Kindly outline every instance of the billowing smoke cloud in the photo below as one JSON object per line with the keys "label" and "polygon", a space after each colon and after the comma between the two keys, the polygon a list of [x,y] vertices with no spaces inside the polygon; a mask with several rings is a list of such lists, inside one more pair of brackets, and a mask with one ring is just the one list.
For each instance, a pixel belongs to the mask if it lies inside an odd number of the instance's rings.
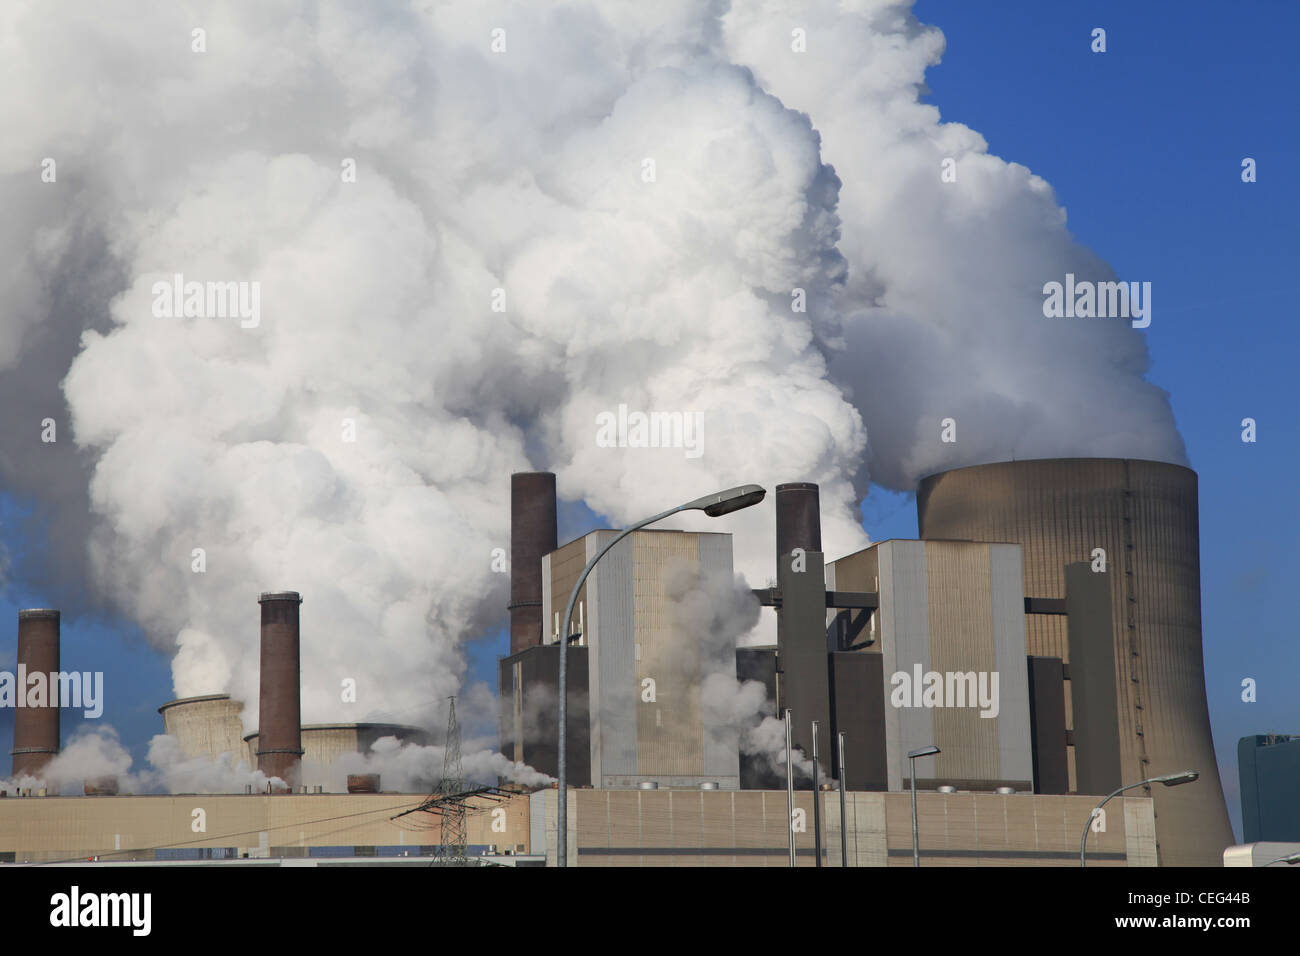
{"label": "billowing smoke cloud", "polygon": [[[786,767],[784,723],[774,716],[775,704],[760,681],[738,679],[735,650],[759,621],[760,607],[743,575],[732,578],[685,563],[668,567],[665,572],[667,626],[672,638],[668,645],[673,653],[658,656],[655,663],[669,684],[687,683],[699,693],[702,723],[709,745],[727,752],[739,752],[763,761],[773,772],[784,778]],[[812,778],[812,760],[796,749],[794,763],[797,778]]]}
{"label": "billowing smoke cloud", "polygon": [[111,778],[122,794],[176,793],[244,793],[249,787],[256,793],[266,792],[268,783],[283,785],[279,777],[270,777],[238,761],[233,754],[185,758],[176,738],[159,734],[150,740],[146,767],[134,769],[134,760],[121,742],[115,729],[107,724],[92,728],[83,728],[73,736],[42,770],[39,778],[25,775],[8,780],[0,780],[0,788],[12,793],[24,789],[36,792],[41,788],[58,795],[81,795],[87,783],[96,783]]}
{"label": "billowing smoke cloud", "polygon": [[[1101,276],[1106,268],[1071,240],[1048,186],[1022,168],[987,155],[982,138],[916,101],[942,40],[911,17],[907,0],[850,3],[594,2],[281,3],[246,17],[226,4],[157,1],[105,14],[81,3],[9,2],[0,13],[0,206],[0,267],[7,315],[0,332],[0,393],[21,397],[0,448],[5,485],[57,512],[51,547],[88,563],[92,586],[171,652],[177,696],[226,691],[244,700],[248,728],[257,725],[256,593],[290,588],[302,591],[304,720],[389,719],[430,724],[466,669],[460,641],[500,621],[506,582],[490,571],[491,549],[507,545],[508,473],[533,467],[557,470],[560,492],[623,524],[731,484],[809,480],[821,484],[825,550],[835,556],[865,545],[856,510],[867,474],[900,488],[931,468],[1014,454],[1137,454],[1182,460],[1165,396],[1144,382],[1144,341],[1120,324],[1043,319],[1040,286],[1066,272]],[[598,445],[596,417],[620,408],[700,416],[702,451]],[[158,286],[182,281],[258,283],[258,313],[161,317]],[[771,577],[771,504],[718,521],[687,515],[677,526],[735,533],[737,569],[757,584]],[[803,24],[814,55],[791,51],[790,23]],[[939,421],[958,418],[958,443],[939,444]],[[958,183],[939,182],[942,157],[957,158]],[[44,416],[60,425],[57,444],[39,441]],[[339,692],[347,678],[357,681],[355,705]]]}
{"label": "billowing smoke cloud", "polygon": [[[1186,463],[1166,392],[1143,380],[1149,364],[1145,339],[1120,319],[1045,319],[1043,285],[1073,272],[1079,280],[1114,280],[1111,268],[1072,238],[1050,185],[1021,165],[988,154],[985,138],[962,124],[940,122],[939,108],[921,103],[926,69],[940,62],[944,36],[911,16],[911,0],[760,0],[733,4],[723,20],[727,55],[752,69],[762,86],[791,108],[808,112],[822,137],[822,157],[843,181],[838,210],[842,226],[838,248],[848,262],[847,277],[831,303],[842,325],[816,326],[832,357],[832,370],[861,412],[870,437],[870,478],[887,486],[909,490],[922,475],[951,467],[1017,458],[1086,456],[1146,458]],[[806,31],[808,54],[792,54],[789,31],[794,24]],[[941,421],[956,419],[956,442],[941,441]],[[945,182],[941,174],[946,160],[954,160],[955,181]]]}
{"label": "billowing smoke cloud", "polygon": [[[350,774],[379,774],[381,787],[387,791],[409,792],[432,791],[442,780],[445,751],[443,747],[403,743],[392,737],[383,737],[373,743],[368,754],[347,753],[336,759],[328,769],[324,784],[327,790],[342,792],[346,789],[346,777]],[[526,786],[540,787],[551,783],[553,778],[521,763],[510,760],[498,752],[485,748],[462,751],[461,765],[467,787],[496,784],[499,778]]]}

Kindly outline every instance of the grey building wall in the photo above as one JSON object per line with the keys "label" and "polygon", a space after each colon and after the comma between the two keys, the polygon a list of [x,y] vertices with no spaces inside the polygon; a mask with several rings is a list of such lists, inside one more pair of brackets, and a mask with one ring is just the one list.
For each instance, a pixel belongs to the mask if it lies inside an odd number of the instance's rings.
{"label": "grey building wall", "polygon": [[1280,735],[1257,735],[1240,738],[1238,745],[1238,761],[1243,823],[1243,842],[1250,843],[1263,841],[1280,842],[1300,842],[1300,736]]}
{"label": "grey building wall", "polygon": [[[499,736],[501,753],[552,777],[558,774],[558,644],[531,647],[499,660]],[[572,786],[591,786],[588,701],[588,653],[586,647],[570,647],[568,666],[568,712],[567,778]]]}

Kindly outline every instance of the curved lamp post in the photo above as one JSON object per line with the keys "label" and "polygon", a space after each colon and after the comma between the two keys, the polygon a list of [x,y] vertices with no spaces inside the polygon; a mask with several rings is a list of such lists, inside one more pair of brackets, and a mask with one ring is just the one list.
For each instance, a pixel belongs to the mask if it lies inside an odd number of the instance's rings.
{"label": "curved lamp post", "polygon": [[1266,867],[1279,863],[1284,863],[1291,865],[1300,864],[1300,853],[1295,853],[1286,856],[1280,857],[1262,865]]}
{"label": "curved lamp post", "polygon": [[1087,820],[1082,834],[1080,855],[1081,867],[1086,867],[1085,851],[1088,834],[1094,818],[1104,805],[1112,798],[1125,791],[1153,783],[1161,783],[1167,786],[1175,786],[1194,781],[1200,776],[1197,771],[1189,770],[1178,773],[1159,776],[1147,779],[1134,784],[1124,786],[1114,791],[1107,796],[1091,811]]}
{"label": "curved lamp post", "polygon": [[571,619],[580,589],[598,561],[620,541],[632,532],[677,513],[685,511],[698,510],[711,517],[719,517],[759,503],[765,498],[766,490],[757,484],[747,484],[695,499],[634,524],[617,535],[588,561],[573,587],[562,620],[562,633],[559,657],[558,696],[559,714],[558,749],[557,865],[561,867],[567,866],[567,654],[570,638],[578,636],[570,634]]}
{"label": "curved lamp post", "polygon": [[912,820],[913,854],[913,867],[919,867],[919,835],[917,811],[916,782],[916,758],[940,754],[941,750],[936,746],[930,745],[908,752],[907,756],[910,761],[911,775],[911,798]]}

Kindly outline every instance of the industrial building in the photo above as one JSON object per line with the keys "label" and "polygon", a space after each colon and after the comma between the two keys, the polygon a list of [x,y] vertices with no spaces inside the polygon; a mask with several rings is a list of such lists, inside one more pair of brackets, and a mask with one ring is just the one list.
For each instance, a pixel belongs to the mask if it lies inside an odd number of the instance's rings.
{"label": "industrial building", "polygon": [[[618,532],[599,530],[559,545],[554,475],[532,472],[511,477],[510,654],[499,661],[501,752],[552,775],[557,764],[557,673],[562,639],[576,633],[568,647],[568,861],[575,865],[789,865],[791,824],[784,771],[739,745],[743,732],[711,712],[707,685],[714,675],[761,684],[773,712],[790,712],[795,751],[818,758],[816,776],[794,775],[797,865],[911,865],[911,786],[916,788],[922,865],[1074,865],[1081,832],[1101,796],[1121,785],[1188,768],[1201,774],[1191,786],[1137,790],[1113,801],[1088,841],[1090,865],[1217,865],[1231,840],[1210,736],[1201,663],[1196,478],[1188,469],[1148,462],[1083,459],[1010,463],[959,469],[926,478],[917,496],[920,541],[885,541],[835,559],[822,553],[818,486],[800,481],[776,487],[776,586],[718,599],[733,578],[730,535],[638,530],[607,552],[578,593],[572,625],[558,619],[581,570]],[[381,737],[425,743],[419,729],[389,723],[301,725],[299,593],[279,590],[260,595],[260,728],[245,732],[241,703],[221,693],[170,701],[158,710],[186,758],[229,754],[283,783],[272,793],[117,797],[115,781],[86,780],[84,798],[55,797],[28,790],[0,801],[0,862],[100,859],[189,861],[385,857],[426,854],[444,838],[438,816],[420,810],[429,795],[385,793],[373,776],[356,777],[346,794],[324,792],[327,769],[346,753],[364,752]],[[465,843],[478,850],[557,860],[557,789],[468,798]],[[58,708],[27,708],[14,728],[14,766],[35,778],[59,747]],[[58,670],[59,612],[32,608],[19,613],[18,660],[32,670]],[[1272,795],[1296,740],[1254,745],[1252,773]],[[777,615],[775,647],[736,647],[751,612]],[[1261,797],[1257,812],[1272,819],[1272,804]]]}
{"label": "industrial building", "polygon": [[[431,856],[441,841],[439,818],[424,813],[397,816],[421,803],[426,794],[376,794],[193,794],[93,797],[12,797],[0,801],[0,862],[15,863],[98,859],[102,861],[194,861],[249,859]],[[529,795],[523,794],[495,801],[482,801],[466,815],[467,853],[527,854],[529,835]]]}
{"label": "industrial building", "polygon": [[[789,866],[790,818],[784,791],[664,791],[579,789],[569,795],[568,858],[569,866]],[[924,866],[1079,866],[1079,832],[1098,799],[1090,796],[1042,796],[1029,794],[945,793],[930,791],[918,795],[919,862]],[[806,829],[795,833],[796,866],[817,866],[817,840],[812,821],[814,795],[822,800],[821,866],[844,866],[842,844],[847,843],[847,866],[913,866],[910,795],[904,793],[850,792],[845,794],[847,828],[841,838],[839,793],[800,791],[795,796],[796,813],[809,822]],[[1111,802],[1105,831],[1089,834],[1088,866],[1155,866],[1157,861],[1151,803],[1148,798],[1120,798]],[[532,794],[530,852],[557,863],[556,790],[542,790]]]}
{"label": "industrial building", "polygon": [[1265,734],[1240,738],[1238,745],[1238,762],[1244,842],[1300,843],[1300,735]]}
{"label": "industrial building", "polygon": [[[912,785],[910,751],[933,744],[941,752],[916,759],[917,787],[1038,797],[1105,794],[1123,785],[1190,768],[1200,774],[1194,786],[1141,788],[1153,800],[1158,862],[1163,865],[1217,865],[1232,840],[1209,729],[1200,639],[1197,477],[1189,469],[1155,462],[1102,459],[1065,459],[1003,463],[948,471],[922,480],[917,499],[920,541],[886,541],[833,561],[822,554],[817,486],[803,482],[776,487],[776,585],[753,593],[779,616],[776,648],[736,648],[736,675],[764,683],[777,713],[792,712],[795,748],[852,791],[900,792]],[[604,790],[691,783],[628,757],[651,748],[662,727],[628,706],[649,671],[636,665],[644,617],[655,615],[665,590],[651,578],[663,566],[635,558],[637,541],[652,542],[656,533],[641,531],[611,551],[580,593],[573,631],[584,635],[570,653],[570,695],[581,711],[569,710],[569,783]],[[523,621],[501,666],[502,745],[505,752],[554,774],[555,725],[526,719],[554,710],[560,608],[583,565],[611,532],[599,532],[537,555],[551,540],[527,534],[529,565],[512,567],[512,576],[530,580],[511,595],[539,595],[545,619]],[[554,482],[518,475],[511,502],[526,506],[531,524],[554,505]],[[779,787],[785,782],[740,754],[737,789]],[[697,536],[682,536],[681,547],[706,565],[730,566],[729,537],[719,534],[706,562]],[[600,612],[600,588],[626,602],[613,622]],[[845,734],[845,768],[834,744]]]}
{"label": "industrial building", "polygon": [[[879,605],[857,639],[863,654],[880,655],[881,662],[870,670],[881,682],[871,695],[882,702],[886,790],[910,787],[908,752],[933,743],[942,753],[917,760],[918,786],[932,789],[942,786],[988,791],[1007,786],[1024,793],[1034,790],[1034,779],[1020,547],[1012,545],[938,541],[887,541],[826,565],[827,589],[875,592]],[[925,675],[934,675],[934,693],[925,699]],[[842,626],[852,630],[856,622],[845,614]]]}

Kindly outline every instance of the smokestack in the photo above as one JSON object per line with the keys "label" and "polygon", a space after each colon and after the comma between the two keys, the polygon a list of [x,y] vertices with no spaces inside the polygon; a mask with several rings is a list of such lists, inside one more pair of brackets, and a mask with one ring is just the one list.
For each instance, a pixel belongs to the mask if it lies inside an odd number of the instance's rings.
{"label": "smokestack", "polygon": [[[27,687],[21,685],[16,688],[25,705],[15,709],[12,757],[12,771],[15,778],[25,774],[38,778],[46,765],[59,750],[60,734],[59,686],[56,680],[52,689],[47,682],[45,706],[27,707]],[[18,612],[17,662],[20,673],[28,674],[43,673],[48,683],[49,675],[59,672],[60,664],[60,611],[50,609],[25,609]]]}
{"label": "smokestack", "polygon": [[298,592],[263,592],[258,599],[261,609],[260,705],[257,759],[258,769],[268,776],[282,778],[290,792],[297,786],[303,749],[301,745],[299,608],[302,600]]}
{"label": "smokestack", "polygon": [[821,552],[820,512],[818,484],[803,482],[779,484],[776,488],[776,523],[777,559],[799,547],[805,551]]}
{"label": "smokestack", "polygon": [[557,528],[555,474],[547,472],[513,473],[511,479],[511,593],[508,608],[510,612],[510,653],[514,654],[543,642],[541,557],[557,549]]}

